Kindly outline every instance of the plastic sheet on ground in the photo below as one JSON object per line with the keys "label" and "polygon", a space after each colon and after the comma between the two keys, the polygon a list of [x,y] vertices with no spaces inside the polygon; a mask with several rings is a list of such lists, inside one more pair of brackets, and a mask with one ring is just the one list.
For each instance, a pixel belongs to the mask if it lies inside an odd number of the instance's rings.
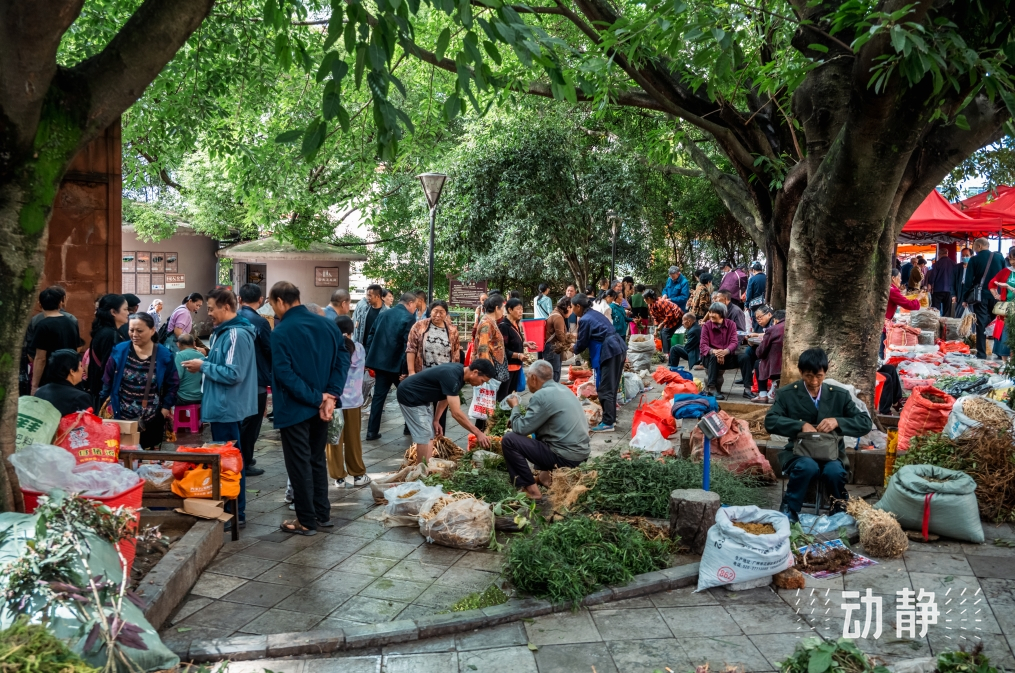
{"label": "plastic sheet on ground", "polygon": [[53,445],[35,444],[26,447],[9,458],[15,469],[20,484],[23,488],[44,493],[57,489],[92,497],[108,497],[122,493],[136,486],[141,479],[137,474],[117,463],[92,462],[77,464],[74,456],[64,449]]}
{"label": "plastic sheet on ground", "polygon": [[813,514],[799,513],[799,522],[804,532],[808,534],[816,535],[824,533],[838,531],[840,527],[847,527],[855,524],[855,519],[846,512],[840,512],[832,516],[825,515],[817,516]]}

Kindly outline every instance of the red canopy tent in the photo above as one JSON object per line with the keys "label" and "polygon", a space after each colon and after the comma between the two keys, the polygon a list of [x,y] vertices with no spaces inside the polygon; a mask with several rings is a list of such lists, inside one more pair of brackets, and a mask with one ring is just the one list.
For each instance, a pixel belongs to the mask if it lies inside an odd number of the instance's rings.
{"label": "red canopy tent", "polygon": [[1006,193],[1015,190],[1015,188],[1008,186],[1000,185],[993,190],[989,190],[960,201],[955,205],[962,211],[967,211],[971,209],[986,205],[990,201],[994,201]]}
{"label": "red canopy tent", "polygon": [[[990,201],[985,200],[979,205],[966,208],[961,212],[982,221],[991,218],[1000,219],[1005,228],[1006,234],[1011,235],[1015,230],[1015,208],[1015,189],[1009,188],[999,188],[996,198]],[[971,198],[978,199],[983,194]]]}
{"label": "red canopy tent", "polygon": [[[980,212],[1000,202],[1000,198],[986,206],[977,206],[968,214],[958,209],[944,198],[938,191],[934,190],[915,211],[902,230],[903,234],[926,233],[945,233],[958,238],[973,238],[981,236],[992,236],[1000,234],[1004,225],[1009,223],[994,213],[985,213],[981,216],[971,216],[972,211]],[[1012,198],[1012,210],[1010,223],[1015,224],[1015,189],[1007,192]]]}

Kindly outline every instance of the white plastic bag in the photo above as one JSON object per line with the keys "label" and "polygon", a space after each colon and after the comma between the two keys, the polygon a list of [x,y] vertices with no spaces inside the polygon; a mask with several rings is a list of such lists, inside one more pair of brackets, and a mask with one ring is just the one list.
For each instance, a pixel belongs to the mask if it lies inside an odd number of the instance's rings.
{"label": "white plastic bag", "polygon": [[146,482],[144,489],[146,492],[163,491],[170,491],[174,477],[173,476],[171,466],[167,465],[144,463],[137,468],[136,473]]}
{"label": "white plastic bag", "polygon": [[494,530],[494,516],[490,505],[474,498],[468,498],[448,504],[429,520],[419,520],[419,530],[429,543],[434,543],[453,548],[473,550],[489,546]]}
{"label": "white plastic bag", "polygon": [[120,494],[136,486],[141,478],[137,474],[117,463],[91,462],[77,465],[74,456],[63,448],[51,445],[35,444],[23,449],[9,458],[14,467],[21,486],[30,490],[45,493],[57,489],[92,497],[107,497]]}
{"label": "white plastic bag", "polygon": [[954,404],[946,422],[945,431],[952,440],[957,439],[967,431],[980,426],[980,422],[969,417],[963,412],[963,408],[966,403],[975,398],[985,401],[998,406],[1003,411],[1010,421],[1015,417],[1015,413],[1003,403],[984,396],[965,396],[957,399]]}
{"label": "white plastic bag", "polygon": [[484,467],[486,462],[490,460],[498,460],[502,458],[501,456],[493,452],[480,449],[472,451],[471,460],[475,467],[479,468]]}
{"label": "white plastic bag", "polygon": [[836,531],[841,527],[855,526],[856,520],[846,512],[839,512],[831,516],[825,515],[817,516],[813,514],[799,513],[799,522],[805,533],[815,535]]}
{"label": "white plastic bag", "polygon": [[655,424],[641,422],[636,430],[635,434],[630,443],[632,447],[638,448],[651,453],[660,453],[665,450],[673,448],[672,443],[662,437],[660,430]]}
{"label": "white plastic bag", "polygon": [[[716,515],[716,523],[709,530],[699,569],[697,591],[717,586],[742,582],[769,576],[793,566],[794,562],[790,545],[790,526],[788,518],[782,513],[772,510],[765,510],[752,505],[720,508]],[[774,534],[754,535],[733,525],[734,521],[749,523],[769,523],[776,529]]]}
{"label": "white plastic bag", "polygon": [[426,501],[443,493],[440,487],[428,487],[421,481],[405,482],[387,490],[384,494],[389,503],[385,508],[385,516],[418,516],[420,508]]}
{"label": "white plastic bag", "polygon": [[478,387],[473,387],[473,395],[468,412],[469,417],[477,419],[486,419],[489,415],[493,414],[496,408],[496,394],[501,382],[494,379],[490,379],[485,383]]}

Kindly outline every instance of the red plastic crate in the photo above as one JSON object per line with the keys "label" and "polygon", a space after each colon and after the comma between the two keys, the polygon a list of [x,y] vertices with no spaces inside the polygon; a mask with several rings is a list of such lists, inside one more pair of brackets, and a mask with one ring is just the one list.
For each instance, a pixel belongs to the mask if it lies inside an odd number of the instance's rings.
{"label": "red plastic crate", "polygon": [[[139,526],[140,520],[140,510],[142,503],[144,482],[142,478],[137,485],[119,494],[103,497],[82,496],[87,499],[115,508],[121,506],[126,506],[136,510],[135,519]],[[134,539],[124,539],[116,545],[126,562],[125,572],[129,575],[136,555],[136,543]],[[25,512],[29,514],[34,513],[39,504],[39,498],[46,494],[29,489],[21,488],[25,506]]]}

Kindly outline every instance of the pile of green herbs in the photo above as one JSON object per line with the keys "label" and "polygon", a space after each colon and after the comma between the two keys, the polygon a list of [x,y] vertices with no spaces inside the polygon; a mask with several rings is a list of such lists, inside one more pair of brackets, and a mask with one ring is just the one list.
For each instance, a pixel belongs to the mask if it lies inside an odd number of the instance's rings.
{"label": "pile of green herbs", "polygon": [[[493,415],[489,417],[489,422],[486,434],[491,437],[502,437],[508,430],[508,426],[511,414],[511,410],[502,410],[498,404]],[[519,405],[518,409],[523,416],[526,410],[523,405]]]}
{"label": "pile of green herbs", "polygon": [[973,465],[969,458],[969,453],[943,433],[930,433],[912,438],[909,450],[896,456],[893,470],[893,474],[906,465],[933,465],[953,470],[964,471],[971,469]]}
{"label": "pile of green herbs", "polygon": [[[630,516],[642,516],[665,518],[669,516],[670,493],[676,489],[694,489],[702,487],[703,464],[679,457],[658,457],[635,450],[617,448],[591,461],[585,469],[598,471],[596,483],[579,502],[580,509],[615,513]],[[720,464],[712,463],[709,489],[718,494],[722,503],[728,505],[763,505],[763,482],[755,477],[735,474]]]}
{"label": "pile of green herbs", "polygon": [[558,604],[570,601],[575,607],[587,595],[606,585],[621,585],[631,580],[636,575],[668,567],[673,545],[667,541],[649,541],[641,531],[626,523],[607,520],[596,521],[583,516],[573,516],[545,526],[528,535],[514,537],[508,547],[504,571],[517,590]]}
{"label": "pile of green herbs", "polygon": [[482,592],[469,594],[461,599],[451,606],[450,612],[456,612],[495,606],[505,603],[509,598],[497,585],[492,585]]}
{"label": "pile of green herbs", "polygon": [[988,657],[982,653],[983,643],[978,641],[969,653],[962,650],[942,653],[937,660],[937,673],[997,673],[997,668],[991,665]]}
{"label": "pile of green herbs", "polygon": [[780,672],[788,673],[890,673],[886,667],[874,664],[850,639],[840,639],[836,642],[825,641],[818,638],[807,638],[797,644],[794,653],[780,664]]}
{"label": "pile of green herbs", "polygon": [[438,474],[433,474],[423,478],[423,482],[430,486],[443,485],[444,492],[464,492],[469,493],[489,503],[494,503],[516,497],[518,492],[509,482],[507,472],[496,468],[486,467],[474,467],[472,462],[464,459],[459,462],[459,466],[447,479]]}
{"label": "pile of green herbs", "polygon": [[89,665],[67,647],[65,643],[52,634],[43,625],[29,625],[27,618],[21,617],[8,628],[0,632],[0,673],[98,673],[98,669]]}

